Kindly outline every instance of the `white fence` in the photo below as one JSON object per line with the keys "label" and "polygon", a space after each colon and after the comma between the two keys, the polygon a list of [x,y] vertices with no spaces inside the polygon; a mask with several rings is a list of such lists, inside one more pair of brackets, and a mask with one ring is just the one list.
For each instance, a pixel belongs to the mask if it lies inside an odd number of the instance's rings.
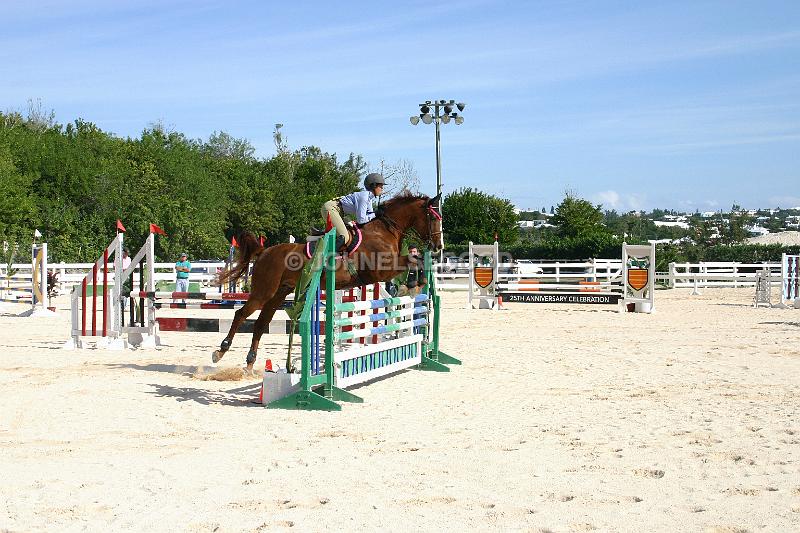
{"label": "white fence", "polygon": [[721,287],[755,287],[757,271],[768,268],[772,274],[772,285],[781,286],[781,262],[757,263],[713,262],[702,262],[700,263],[669,263],[669,272],[665,275],[657,276],[657,280],[665,281],[670,288],[691,288],[695,289]]}
{"label": "white fence", "polygon": [[[717,262],[701,262],[699,263],[669,263],[669,272],[656,272],[656,282],[671,288],[690,288],[697,289],[719,287],[756,287],[756,272],[764,268],[771,269],[773,286],[781,286],[781,262],[755,263]],[[499,279],[501,287],[522,279],[529,280],[539,280],[545,284],[541,288],[556,288],[558,283],[565,282],[565,288],[574,287],[580,281],[597,282],[601,285],[620,283],[621,260],[596,259],[583,262],[569,262],[503,263],[499,265]],[[468,290],[469,265],[465,262],[435,264],[437,289],[456,291]],[[513,273],[513,269],[520,269],[524,272]]]}
{"label": "white fence", "polygon": [[[58,274],[57,293],[62,294],[69,293],[74,285],[79,285],[88,272],[92,269],[93,263],[49,263],[47,272],[54,272]],[[225,266],[225,262],[194,262],[191,271],[189,281],[199,283],[201,287],[210,287],[218,271],[222,270]],[[173,263],[155,263],[155,283],[162,281],[174,282],[176,277]],[[11,264],[11,270],[15,272],[14,277],[31,279],[31,263]],[[7,265],[0,265],[0,279],[5,278],[8,269]],[[108,272],[108,283],[113,285],[113,267]]]}
{"label": "white fence", "polygon": [[[756,272],[767,267],[772,273],[773,285],[780,286],[781,266],[779,262],[762,263],[703,262],[699,263],[670,263],[668,272],[656,273],[656,282],[674,288],[756,287]],[[539,280],[543,283],[575,286],[579,281],[596,282],[602,284],[619,283],[622,265],[620,260],[595,259],[590,261],[560,262],[500,263],[499,268],[499,279],[501,286],[525,280]],[[469,264],[463,263],[441,263],[435,265],[437,289],[447,291],[468,291]],[[47,270],[58,274],[58,293],[67,293],[78,284],[92,267],[92,263],[50,263]],[[193,262],[190,282],[199,283],[201,287],[210,287],[219,270],[225,267],[225,262]],[[156,263],[155,281],[175,282],[174,263]],[[31,279],[31,263],[18,263],[11,266],[14,278]],[[7,265],[0,265],[0,279],[7,277]],[[109,274],[109,283],[113,283],[113,269]]]}

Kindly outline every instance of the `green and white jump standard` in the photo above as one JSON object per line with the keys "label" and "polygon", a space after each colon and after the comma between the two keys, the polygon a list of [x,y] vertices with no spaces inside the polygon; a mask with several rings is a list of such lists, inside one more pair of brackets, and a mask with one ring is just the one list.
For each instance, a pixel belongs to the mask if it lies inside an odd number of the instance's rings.
{"label": "green and white jump standard", "polygon": [[[298,321],[301,340],[300,374],[265,372],[261,401],[271,408],[322,410],[341,410],[340,402],[364,402],[361,398],[343,389],[408,368],[445,372],[449,372],[448,364],[461,364],[458,360],[440,351],[438,339],[440,321],[439,298],[436,293],[430,253],[425,253],[426,286],[422,295],[338,303],[339,298],[327,299],[324,306],[320,298],[321,280],[324,272],[326,295],[335,294],[335,272],[336,266],[335,229],[323,236],[323,251],[312,259],[311,281],[306,293],[303,310]],[[378,342],[369,343],[370,337]]]}

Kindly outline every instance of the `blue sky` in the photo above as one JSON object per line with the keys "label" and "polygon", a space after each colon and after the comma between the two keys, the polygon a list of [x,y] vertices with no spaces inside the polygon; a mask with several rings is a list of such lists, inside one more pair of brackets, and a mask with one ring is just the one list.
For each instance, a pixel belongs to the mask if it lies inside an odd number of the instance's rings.
{"label": "blue sky", "polygon": [[522,208],[556,205],[567,190],[617,210],[662,207],[687,210],[727,209],[735,202],[747,207],[800,206],[800,1],[595,2],[591,1],[513,2],[491,1],[400,2],[134,1],[3,1],[0,5],[0,109],[26,111],[28,99],[38,99],[64,123],[80,117],[120,136],[135,136],[155,121],[198,139],[220,130],[251,141],[260,157],[273,155],[272,129],[279,122],[292,149],[310,144],[338,154],[361,153],[372,165],[410,160],[421,177],[424,193],[435,191],[434,127],[408,123],[421,101],[442,98],[466,102],[465,124],[442,126],[443,181],[445,193],[467,185],[508,198]]}

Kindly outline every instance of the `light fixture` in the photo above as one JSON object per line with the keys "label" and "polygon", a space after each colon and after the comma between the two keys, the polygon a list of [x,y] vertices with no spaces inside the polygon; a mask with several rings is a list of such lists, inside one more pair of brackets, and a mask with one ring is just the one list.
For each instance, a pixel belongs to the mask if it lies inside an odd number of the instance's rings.
{"label": "light fixture", "polygon": [[[427,100],[419,105],[420,115],[410,117],[410,121],[412,125],[417,125],[420,120],[425,124],[435,123],[436,172],[436,198],[441,198],[442,188],[442,176],[440,142],[440,125],[454,122],[458,125],[463,124],[464,118],[459,113],[453,112],[455,106],[461,113],[464,109],[466,104],[453,100],[448,100],[441,99],[437,100]],[[443,263],[444,239],[442,234],[440,243],[442,246],[439,252],[439,261]],[[442,207],[440,202],[438,208]]]}

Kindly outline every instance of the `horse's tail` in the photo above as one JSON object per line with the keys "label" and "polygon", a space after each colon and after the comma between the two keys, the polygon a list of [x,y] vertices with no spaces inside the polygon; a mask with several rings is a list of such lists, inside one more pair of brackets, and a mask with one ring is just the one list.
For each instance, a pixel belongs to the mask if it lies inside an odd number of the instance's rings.
{"label": "horse's tail", "polygon": [[224,271],[219,274],[216,281],[217,285],[221,286],[228,282],[237,281],[249,268],[250,262],[258,257],[265,249],[253,235],[249,233],[245,233],[239,236],[238,243],[238,261],[230,270]]}

